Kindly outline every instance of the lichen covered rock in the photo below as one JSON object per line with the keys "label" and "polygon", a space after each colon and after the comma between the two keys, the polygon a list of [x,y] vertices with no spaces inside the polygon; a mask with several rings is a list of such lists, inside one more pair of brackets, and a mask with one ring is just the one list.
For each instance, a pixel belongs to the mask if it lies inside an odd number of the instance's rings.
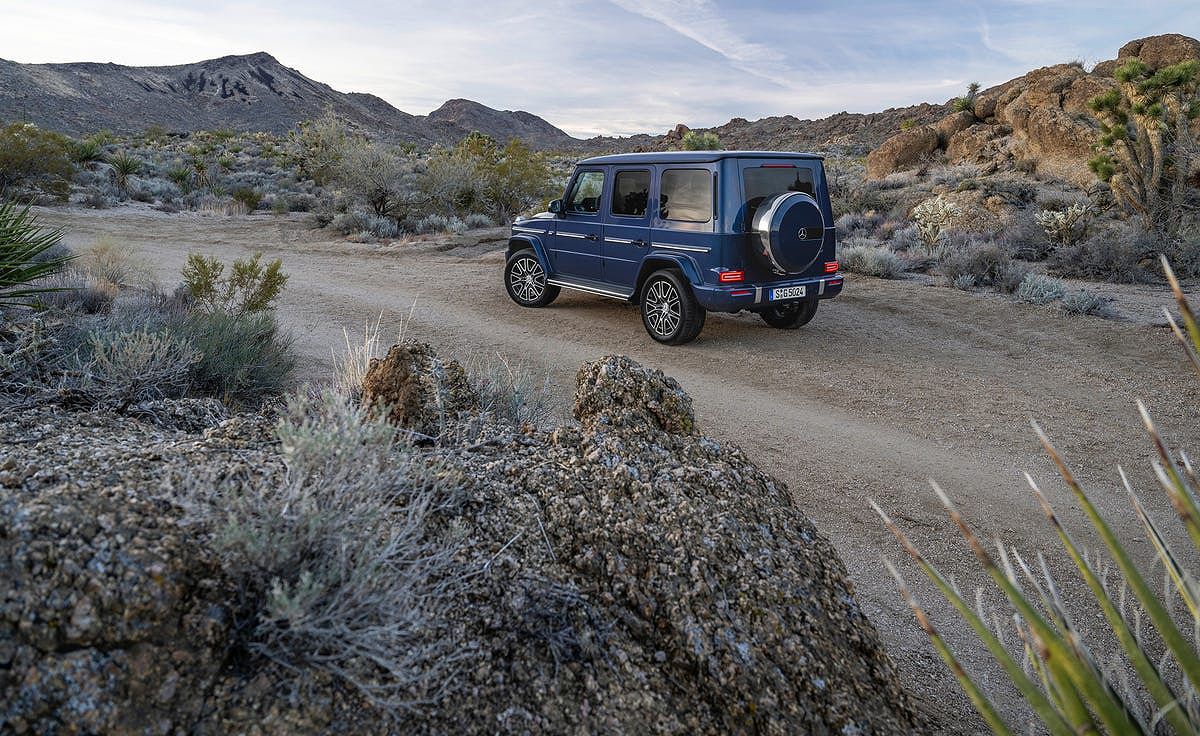
{"label": "lichen covered rock", "polygon": [[385,413],[391,422],[402,428],[430,436],[438,436],[447,421],[451,421],[477,407],[478,399],[466,378],[464,368],[455,361],[442,361],[427,344],[407,341],[391,347],[384,359],[371,359],[363,384],[363,403]]}

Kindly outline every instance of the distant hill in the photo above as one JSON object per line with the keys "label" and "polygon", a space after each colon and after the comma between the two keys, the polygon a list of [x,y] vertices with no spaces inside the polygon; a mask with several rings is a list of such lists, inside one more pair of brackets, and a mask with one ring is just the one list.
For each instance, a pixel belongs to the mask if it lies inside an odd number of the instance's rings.
{"label": "distant hill", "polygon": [[[475,130],[503,141],[515,136],[535,148],[587,153],[675,148],[687,127],[682,124],[663,134],[576,139],[530,112],[495,110],[472,100],[451,99],[425,117],[403,112],[373,94],[340,92],[281,63],[268,53],[260,52],[174,66],[134,67],[103,63],[23,64],[0,59],[0,121],[22,120],[74,136],[106,129],[122,134],[141,133],[153,124],[175,133],[222,128],[244,131],[286,132],[303,120],[319,117],[327,108],[364,131],[394,140],[451,145]],[[819,120],[802,120],[790,115],[749,121],[739,117],[713,129],[725,148],[794,150],[832,150],[864,155],[898,130],[902,122],[920,126],[938,120],[950,110],[946,105],[923,104],[876,113],[841,113]]]}
{"label": "distant hill", "polygon": [[135,67],[99,63],[23,64],[0,59],[0,120],[21,120],[77,136],[103,129],[125,134],[138,133],[155,124],[175,133],[218,128],[283,133],[303,120],[320,116],[326,108],[362,129],[388,138],[424,143],[454,143],[475,129],[503,140],[516,136],[535,148],[569,148],[578,141],[532,113],[495,110],[470,100],[452,100],[426,117],[405,113],[372,94],[340,92],[280,63],[268,53],[224,57],[179,66]]}

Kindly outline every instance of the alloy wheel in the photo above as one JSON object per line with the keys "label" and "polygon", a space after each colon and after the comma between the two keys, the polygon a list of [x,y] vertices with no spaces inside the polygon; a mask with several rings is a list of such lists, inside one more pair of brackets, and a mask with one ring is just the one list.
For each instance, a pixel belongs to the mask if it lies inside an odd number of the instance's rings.
{"label": "alloy wheel", "polygon": [[534,302],[541,298],[546,286],[545,273],[536,258],[526,257],[519,259],[512,264],[509,276],[510,284],[515,295],[522,301],[528,303]]}
{"label": "alloy wheel", "polygon": [[647,324],[654,333],[664,338],[668,338],[676,333],[682,320],[680,296],[677,290],[668,280],[658,280],[652,284],[646,294],[644,307]]}

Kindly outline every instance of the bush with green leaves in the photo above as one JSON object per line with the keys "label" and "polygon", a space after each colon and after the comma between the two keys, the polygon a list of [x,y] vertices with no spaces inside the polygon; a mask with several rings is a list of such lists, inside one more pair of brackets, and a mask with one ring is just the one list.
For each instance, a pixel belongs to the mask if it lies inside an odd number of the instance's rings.
{"label": "bush with green leaves", "polygon": [[141,159],[126,152],[120,152],[104,158],[113,174],[114,180],[119,192],[126,195],[129,193],[130,178],[141,173],[145,164]]}
{"label": "bush with green leaves", "polygon": [[199,351],[199,358],[191,367],[189,375],[193,393],[217,398],[227,404],[253,406],[268,398],[281,395],[291,384],[291,376],[297,362],[293,338],[280,327],[272,311],[238,314],[218,310],[214,311],[193,311],[168,322],[170,329]]}
{"label": "bush with green leaves", "polygon": [[970,281],[971,286],[988,286],[1005,293],[1013,292],[1028,273],[1028,268],[1013,262],[1008,248],[1002,243],[993,240],[965,234],[964,242],[953,247],[948,246],[942,249],[938,262],[938,269],[947,281],[956,285]]}
{"label": "bush with green leaves", "polygon": [[319,119],[302,122],[289,136],[287,150],[292,160],[296,162],[303,177],[311,178],[318,185],[327,184],[335,180],[341,171],[347,147],[352,136],[346,124],[329,109]]}
{"label": "bush with green leaves", "polygon": [[719,138],[715,132],[703,132],[690,130],[685,133],[680,141],[682,150],[693,151],[721,150],[721,146]]}
{"label": "bush with green leaves", "polygon": [[111,332],[100,330],[89,333],[87,345],[77,357],[77,389],[88,395],[92,403],[122,411],[135,403],[154,398],[175,398],[183,395],[188,386],[190,369],[200,360],[200,354],[190,342],[165,330],[157,331],[141,330]]}
{"label": "bush with green leaves", "polygon": [[959,112],[966,111],[973,111],[976,98],[981,87],[980,82],[973,82],[968,85],[967,94],[954,100],[952,106],[954,110]]}
{"label": "bush with green leaves", "polygon": [[27,196],[29,192],[40,192],[59,199],[65,199],[70,190],[70,184],[74,171],[69,152],[68,139],[60,134],[43,130],[29,123],[13,123],[0,129],[0,199]]}
{"label": "bush with green leaves", "polygon": [[394,714],[411,709],[444,689],[465,654],[450,649],[452,638],[442,629],[450,606],[461,600],[470,576],[455,559],[456,543],[436,524],[435,515],[452,501],[458,489],[400,440],[394,427],[341,394],[295,396],[289,403],[277,429],[285,471],[264,476],[186,479],[180,493],[194,523],[207,532],[226,572],[239,588],[235,625],[245,651],[292,669],[309,668],[322,671],[356,689],[374,705]]}
{"label": "bush with green leaves", "polygon": [[[957,583],[945,576],[875,502],[873,506],[904,549],[981,642],[1047,732],[1056,736],[1080,734],[1194,734],[1200,731],[1200,650],[1195,633],[1200,627],[1200,588],[1192,568],[1200,547],[1200,480],[1187,454],[1172,450],[1140,400],[1136,405],[1157,457],[1151,463],[1157,481],[1177,516],[1180,535],[1168,532],[1161,517],[1150,509],[1119,465],[1118,472],[1133,514],[1145,531],[1147,548],[1163,574],[1162,584],[1136,562],[1132,540],[1122,539],[1101,510],[1110,504],[1085,488],[1036,421],[1033,429],[1078,506],[1083,510],[1106,555],[1086,549],[1069,531],[1032,475],[1025,476],[1054,533],[1089,594],[1104,623],[1101,629],[1073,618],[1066,587],[1039,553],[1036,564],[998,539],[995,553],[990,552],[944,491],[934,483],[934,490],[980,565],[1010,607],[1021,653],[1010,652],[1001,629],[962,596]],[[998,735],[1014,733],[1013,726],[958,659],[891,562],[887,563],[904,597],[933,644],[991,730]],[[1165,310],[1171,329],[1195,372],[1200,376],[1200,325],[1164,258],[1161,264],[1175,294],[1182,326]]]}
{"label": "bush with green leaves", "polygon": [[182,275],[184,287],[202,310],[209,312],[226,312],[236,317],[268,310],[278,297],[288,278],[282,271],[282,260],[277,258],[263,266],[260,252],[255,254],[249,259],[234,259],[229,276],[224,276],[225,265],[214,257],[207,257],[194,253],[189,254]]}
{"label": "bush with green leaves", "polygon": [[1119,66],[1113,74],[1117,87],[1092,99],[1088,106],[1101,124],[1100,151],[1089,163],[1093,172],[1110,186],[1118,203],[1140,219],[1144,230],[1161,230],[1169,236],[1177,232],[1186,215],[1192,165],[1200,151],[1195,122],[1200,115],[1200,61],[1190,60],[1156,69],[1136,57]]}
{"label": "bush with green leaves", "polygon": [[1040,274],[1030,272],[1019,284],[1014,293],[1018,300],[1026,303],[1038,305],[1045,305],[1062,298],[1066,292],[1065,284],[1061,280]]}
{"label": "bush with green leaves", "polygon": [[1153,263],[1153,257],[1164,248],[1161,237],[1125,223],[1117,222],[1069,247],[1056,249],[1049,257],[1049,266],[1053,272],[1065,277],[1120,283],[1137,283],[1149,280],[1151,276],[1145,265]]}
{"label": "bush with green leaves", "polygon": [[251,187],[239,187],[231,193],[232,199],[243,207],[248,212],[253,212],[257,210],[263,199],[263,194],[257,190]]}
{"label": "bush with green leaves", "polygon": [[38,297],[59,287],[38,282],[60,271],[73,257],[69,251],[55,253],[63,237],[62,230],[43,227],[28,207],[20,208],[13,202],[0,202],[0,307],[34,304]]}

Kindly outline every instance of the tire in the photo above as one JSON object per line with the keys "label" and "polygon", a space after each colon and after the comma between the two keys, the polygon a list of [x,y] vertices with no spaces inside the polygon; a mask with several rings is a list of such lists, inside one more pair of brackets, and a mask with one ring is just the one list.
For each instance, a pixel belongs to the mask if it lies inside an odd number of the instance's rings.
{"label": "tire", "polygon": [[506,289],[511,299],[519,305],[534,308],[547,306],[555,300],[560,292],[560,288],[546,283],[546,274],[533,250],[524,249],[515,252],[508,257],[504,271],[504,278]]}
{"label": "tire", "polygon": [[649,335],[658,342],[670,345],[680,345],[693,341],[700,333],[706,320],[706,310],[697,302],[689,284],[678,271],[665,269],[651,274],[643,284],[640,301],[643,324]]}
{"label": "tire", "polygon": [[789,302],[769,307],[759,313],[763,320],[772,327],[780,329],[797,329],[807,324],[815,316],[819,303],[818,299],[808,299]]}

